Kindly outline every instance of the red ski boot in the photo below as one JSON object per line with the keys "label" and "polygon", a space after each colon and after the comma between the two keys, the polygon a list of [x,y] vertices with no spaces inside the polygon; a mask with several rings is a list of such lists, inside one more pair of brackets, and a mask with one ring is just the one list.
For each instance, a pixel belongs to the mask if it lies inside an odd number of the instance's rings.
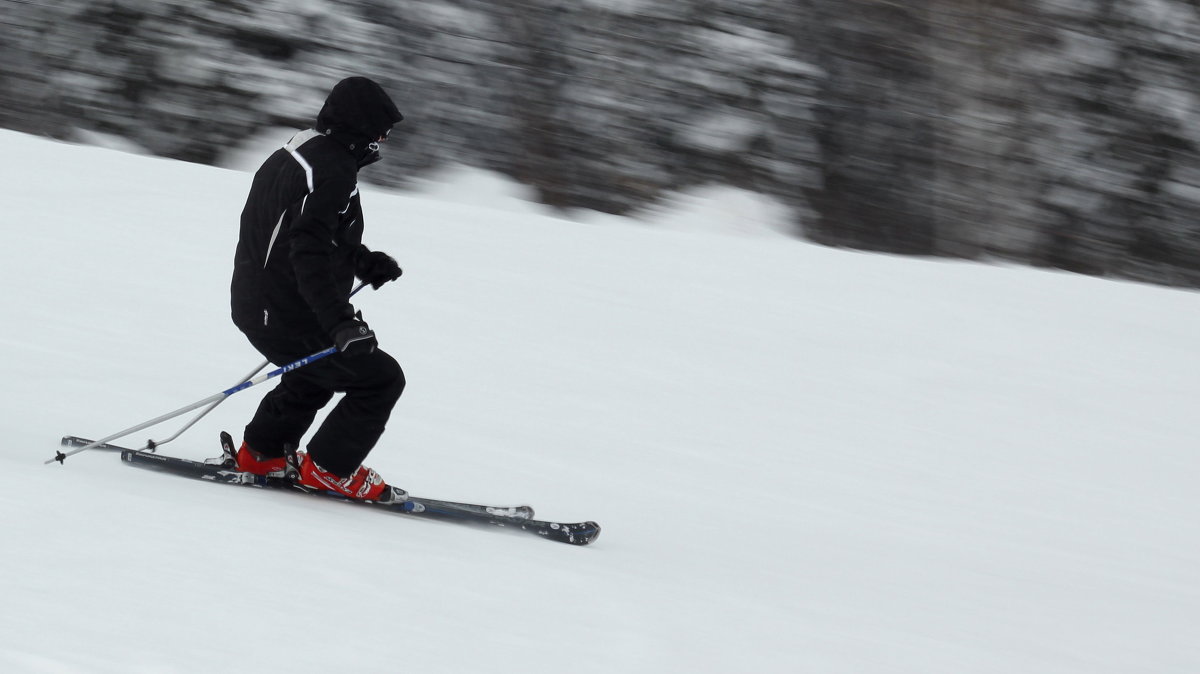
{"label": "red ski boot", "polygon": [[348,477],[342,478],[325,470],[313,461],[306,451],[297,454],[300,460],[299,484],[314,489],[334,492],[352,499],[372,501],[389,501],[393,491],[374,470],[361,465]]}
{"label": "red ski boot", "polygon": [[267,458],[250,448],[248,444],[243,442],[236,455],[237,470],[262,476],[282,476],[286,474],[287,468],[287,461],[285,457],[279,457]]}

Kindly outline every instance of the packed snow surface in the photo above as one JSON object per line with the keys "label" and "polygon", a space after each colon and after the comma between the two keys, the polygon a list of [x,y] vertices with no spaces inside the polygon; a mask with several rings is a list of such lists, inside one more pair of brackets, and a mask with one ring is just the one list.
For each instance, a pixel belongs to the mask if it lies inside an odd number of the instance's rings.
{"label": "packed snow surface", "polygon": [[[1200,297],[1195,293],[1022,268],[900,258],[827,249],[772,234],[775,207],[724,191],[686,196],[686,217],[606,218],[548,212],[478,176],[399,194],[363,187],[368,244],[398,257],[404,278],[354,302],[407,372],[409,386],[370,465],[413,494],[535,507],[544,519],[600,521],[605,532],[591,547],[570,547],[519,534],[379,514],[324,499],[199,482],[128,468],[114,454],[91,451],[48,466],[62,434],[102,437],[223,390],[261,361],[228,319],[228,280],[248,174],[1,132],[2,356],[0,671],[21,673],[404,672],[421,673],[629,673],[1193,674],[1200,670],[1200,462],[1195,441],[1200,372]],[[161,452],[197,459],[215,455],[221,428],[238,436],[269,382],[234,396]],[[174,433],[183,417],[125,440],[133,446]]]}

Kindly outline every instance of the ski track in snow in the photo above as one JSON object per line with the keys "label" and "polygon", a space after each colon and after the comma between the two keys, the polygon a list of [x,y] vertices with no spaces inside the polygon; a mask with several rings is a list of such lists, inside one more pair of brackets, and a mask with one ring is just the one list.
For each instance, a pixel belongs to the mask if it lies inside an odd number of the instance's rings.
{"label": "ski track in snow", "polygon": [[[368,244],[397,256],[405,276],[355,302],[405,369],[410,384],[370,465],[415,494],[482,502],[533,504],[544,519],[600,521],[605,533],[591,547],[577,548],[514,534],[387,516],[320,499],[196,482],[127,468],[111,453],[87,452],[47,467],[60,435],[104,436],[225,389],[260,360],[228,320],[228,281],[248,174],[0,132],[4,245],[3,442],[0,672],[137,673],[408,671],[424,674],[611,672],[1190,674],[1200,670],[1194,639],[1200,619],[1200,472],[1194,442],[1200,315],[1197,293],[1012,267],[852,253],[775,237],[721,234],[751,230],[727,209],[699,210],[663,229],[630,219],[574,215],[574,221],[502,194],[481,200],[468,179],[427,192],[390,193],[363,185]],[[239,433],[269,383],[234,396],[163,452],[193,458],[216,455],[218,430]],[[121,441],[129,446],[172,434],[183,418]]]}

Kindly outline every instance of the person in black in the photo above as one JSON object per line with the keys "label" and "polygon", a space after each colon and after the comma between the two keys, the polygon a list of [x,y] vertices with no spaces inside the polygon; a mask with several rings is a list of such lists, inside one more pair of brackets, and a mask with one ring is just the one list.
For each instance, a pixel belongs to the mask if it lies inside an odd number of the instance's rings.
{"label": "person in black", "polygon": [[334,345],[339,352],[283,374],[277,386],[265,396],[244,432],[244,442],[236,457],[240,469],[262,475],[287,471],[286,456],[296,449],[318,413],[338,391],[346,393],[297,456],[300,483],[366,500],[387,500],[392,492],[375,472],[361,464],[377,442],[406,383],[397,361],[378,347],[377,337],[348,300],[355,276],[377,288],[403,273],[394,258],[363,245],[363,219],[357,182],[357,171],[379,159],[379,145],[403,116],[379,84],[362,76],[344,79],[333,88],[317,118],[316,127],[296,134],[286,145],[269,156],[256,173],[242,213],[231,288],[232,319],[254,347],[275,364],[284,365]]}

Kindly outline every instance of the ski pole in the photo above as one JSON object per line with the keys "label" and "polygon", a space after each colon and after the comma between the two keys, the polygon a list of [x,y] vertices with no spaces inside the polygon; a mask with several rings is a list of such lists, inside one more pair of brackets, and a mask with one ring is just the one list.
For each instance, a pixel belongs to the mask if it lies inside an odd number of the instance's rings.
{"label": "ski pole", "polygon": [[63,463],[67,457],[149,427],[212,403],[221,401],[238,392],[333,354],[338,352],[336,345],[310,355],[203,399],[174,411],[124,430],[68,452],[58,451],[55,457],[44,462],[46,465],[56,461]]}
{"label": "ski pole", "polygon": [[[211,404],[188,422],[175,433],[162,441],[150,440],[144,446],[136,451],[155,451],[157,447],[170,442],[176,439],[228,398],[223,397]],[[270,360],[263,360],[254,370],[237,380],[239,384],[249,380],[270,364]],[[362,283],[352,290],[348,297],[352,297],[368,285],[367,281]]]}
{"label": "ski pole", "polygon": [[[146,445],[135,451],[141,451],[148,450],[153,452],[160,446],[176,439],[219,405],[228,398],[224,397],[212,403],[189,421],[175,433],[169,437],[163,440],[151,440],[147,441]],[[269,360],[265,360],[248,374],[238,379],[237,383],[242,383],[247,381],[256,375],[271,362]]]}
{"label": "ski pole", "polygon": [[[49,464],[55,461],[64,464],[67,457],[98,446],[171,419],[206,405],[210,407],[188,423],[181,430],[164,442],[171,441],[226,399],[236,393],[337,352],[336,346],[310,355],[252,379],[248,377],[240,384],[174,411],[124,430],[68,452],[57,451],[55,457],[44,462]],[[365,287],[367,283],[363,282],[350,293],[350,298]],[[266,361],[253,371],[251,376],[258,372],[270,362]],[[158,444],[151,441],[145,449]]]}

